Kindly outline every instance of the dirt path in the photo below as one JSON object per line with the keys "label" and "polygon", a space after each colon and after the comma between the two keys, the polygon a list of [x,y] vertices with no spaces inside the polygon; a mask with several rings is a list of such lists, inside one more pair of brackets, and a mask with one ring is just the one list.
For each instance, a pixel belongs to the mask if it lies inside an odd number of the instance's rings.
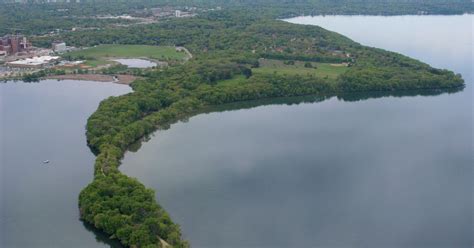
{"label": "dirt path", "polygon": [[186,61],[192,59],[193,57],[192,53],[186,48],[184,47],[179,47],[181,46],[175,48],[177,49],[175,50],[180,51],[184,51],[187,55],[187,57],[185,59]]}

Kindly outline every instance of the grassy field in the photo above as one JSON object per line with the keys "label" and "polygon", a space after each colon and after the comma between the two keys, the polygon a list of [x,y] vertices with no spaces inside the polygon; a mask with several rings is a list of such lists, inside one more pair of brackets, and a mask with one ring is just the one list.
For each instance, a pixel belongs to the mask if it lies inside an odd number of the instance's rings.
{"label": "grassy field", "polygon": [[278,60],[260,59],[260,67],[252,69],[254,74],[262,73],[266,74],[270,74],[277,73],[275,74],[300,75],[313,75],[317,77],[324,78],[326,77],[334,79],[338,77],[341,74],[345,72],[348,68],[344,65],[324,63],[319,63],[311,62],[312,69],[304,66],[306,62],[300,61],[294,61],[294,64],[292,65],[285,64],[284,61]]}
{"label": "grassy field", "polygon": [[101,65],[111,63],[106,60],[116,58],[146,58],[158,60],[162,61],[177,60],[181,60],[185,58],[186,54],[183,52],[179,52],[173,47],[158,46],[136,45],[100,45],[98,46],[78,51],[74,51],[66,54],[75,58],[83,57],[87,60],[87,64],[93,66]]}
{"label": "grassy field", "polygon": [[[345,64],[339,64],[321,63],[311,62],[311,68],[305,67],[306,62],[300,61],[294,61],[294,64],[285,64],[285,61],[280,60],[260,59],[258,68],[253,68],[252,71],[253,75],[264,74],[275,74],[273,73],[284,75],[282,74],[291,75],[312,75],[316,77],[322,78],[326,78],[335,79],[349,69]],[[218,81],[220,85],[235,84],[241,84],[247,82],[247,80],[244,75],[239,75],[227,80]]]}
{"label": "grassy field", "polygon": [[226,80],[219,81],[219,84],[222,85],[223,85],[240,84],[245,83],[247,79],[246,78],[245,76],[241,75],[237,76],[236,76],[230,79]]}
{"label": "grassy field", "polygon": [[95,67],[103,65],[110,64],[113,62],[101,59],[88,59],[90,60],[86,60],[86,62],[84,64],[88,66]]}

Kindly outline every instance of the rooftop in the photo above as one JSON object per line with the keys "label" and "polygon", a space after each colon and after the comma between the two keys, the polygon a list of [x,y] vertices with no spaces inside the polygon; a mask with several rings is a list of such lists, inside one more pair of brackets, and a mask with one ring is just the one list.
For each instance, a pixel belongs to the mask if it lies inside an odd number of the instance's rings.
{"label": "rooftop", "polygon": [[9,64],[16,65],[33,65],[31,66],[41,65],[49,62],[53,60],[59,59],[59,57],[57,56],[40,56],[38,57],[29,58],[25,59],[11,62],[9,62]]}

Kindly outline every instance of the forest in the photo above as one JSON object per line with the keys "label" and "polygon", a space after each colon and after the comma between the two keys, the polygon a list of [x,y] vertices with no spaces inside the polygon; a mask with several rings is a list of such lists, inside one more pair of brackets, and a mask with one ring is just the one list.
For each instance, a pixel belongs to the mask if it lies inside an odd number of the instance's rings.
{"label": "forest", "polygon": [[26,35],[44,35],[58,30],[62,31],[74,28],[93,28],[98,29],[118,25],[131,24],[137,21],[122,19],[99,19],[95,16],[104,15],[128,15],[140,17],[146,17],[151,15],[150,8],[168,6],[178,9],[186,7],[196,7],[199,13],[205,13],[208,9],[222,8],[229,11],[246,12],[256,16],[265,16],[271,18],[281,18],[304,15],[386,15],[453,14],[474,13],[474,3],[469,0],[406,0],[402,1],[394,0],[267,0],[254,1],[250,0],[134,0],[129,1],[121,0],[82,0],[78,3],[72,0],[68,2],[59,0],[54,3],[48,3],[44,0],[26,0],[21,3],[13,3],[19,1],[9,0],[0,0],[0,36],[11,33],[20,33]]}
{"label": "forest", "polygon": [[[236,102],[274,98],[313,95],[323,98],[331,96],[348,97],[348,93],[413,91],[422,89],[448,91],[462,88],[464,84],[462,77],[450,71],[433,68],[426,64],[399,54],[380,49],[365,47],[341,35],[318,27],[291,24],[262,15],[258,17],[251,12],[215,11],[192,18],[171,20],[155,24],[132,27],[124,27],[68,33],[61,37],[68,42],[77,46],[88,46],[113,43],[169,46],[178,45],[187,47],[195,56],[189,62],[174,65],[167,68],[148,71],[143,74],[143,78],[132,83],[133,93],[104,100],[87,122],[86,133],[88,144],[97,156],[95,164],[95,176],[93,182],[82,191],[79,198],[81,218],[129,247],[160,247],[170,245],[174,247],[189,247],[188,243],[182,239],[179,226],[172,221],[164,209],[158,204],[153,191],[144,187],[141,183],[122,174],[119,169],[122,158],[128,147],[157,129],[164,128],[175,122],[211,108]],[[261,66],[261,57],[279,61],[284,65],[314,61],[321,63],[339,63],[347,66],[347,70],[341,70],[337,77],[320,77],[315,74],[295,73],[289,74],[258,71]]]}

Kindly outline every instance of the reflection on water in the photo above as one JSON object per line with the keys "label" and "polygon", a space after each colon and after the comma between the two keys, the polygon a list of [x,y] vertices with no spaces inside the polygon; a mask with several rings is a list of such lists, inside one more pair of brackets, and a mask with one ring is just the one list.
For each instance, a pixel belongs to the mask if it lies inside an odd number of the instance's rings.
{"label": "reflection on water", "polygon": [[[453,92],[437,91],[345,94],[335,97],[306,97],[239,103],[208,110],[183,122],[175,123],[169,130],[156,132],[136,153],[126,153],[121,170],[157,190],[157,199],[182,227],[184,235],[194,247],[395,247],[411,248],[428,247],[472,247],[473,214],[472,197],[473,160],[472,155],[472,57],[463,55],[472,53],[471,25],[463,15],[430,22],[434,17],[410,17],[410,22],[400,21],[400,17],[372,17],[345,24],[344,29],[355,29],[365,45],[376,31],[378,36],[397,31],[398,40],[374,39],[374,46],[389,49],[396,44],[403,53],[462,74],[467,84],[466,89]],[[412,25],[427,31],[422,43],[413,41]],[[390,28],[381,29],[369,28],[376,23],[390,23]],[[327,23],[340,23],[339,17],[326,17]],[[456,52],[452,53],[452,43],[456,43]],[[443,42],[444,37],[450,37],[452,42]]]}
{"label": "reflection on water", "polygon": [[[444,94],[453,94],[462,91],[463,87],[457,88],[438,89],[428,90],[393,91],[392,92],[386,91],[361,92],[341,93],[336,96],[316,95],[311,95],[292,97],[271,98],[248,101],[237,102],[213,106],[209,106],[192,114],[192,116],[217,112],[223,112],[228,111],[249,109],[261,106],[274,105],[288,105],[288,106],[301,104],[322,102],[335,97],[339,100],[347,102],[353,102],[386,97],[392,97],[437,96]],[[133,143],[128,147],[127,151],[135,153],[139,151],[143,143],[147,142],[152,138],[154,134],[151,134]],[[191,116],[185,116],[175,120],[171,123],[163,124],[158,130],[166,130],[170,128],[173,123],[180,122],[188,122],[190,117]]]}
{"label": "reflection on water", "polygon": [[116,239],[110,239],[108,235],[94,227],[94,226],[84,221],[81,221],[85,229],[95,235],[95,239],[98,244],[102,244],[112,248],[124,248],[124,246]]}
{"label": "reflection on water", "polygon": [[346,93],[342,93],[337,96],[339,100],[348,101],[358,101],[378,98],[385,97],[405,97],[412,96],[410,97],[421,96],[438,96],[444,94],[452,94],[463,91],[465,87],[461,87],[457,88],[438,89],[428,90],[418,90],[402,91],[382,92],[384,91],[376,92],[360,92]]}

